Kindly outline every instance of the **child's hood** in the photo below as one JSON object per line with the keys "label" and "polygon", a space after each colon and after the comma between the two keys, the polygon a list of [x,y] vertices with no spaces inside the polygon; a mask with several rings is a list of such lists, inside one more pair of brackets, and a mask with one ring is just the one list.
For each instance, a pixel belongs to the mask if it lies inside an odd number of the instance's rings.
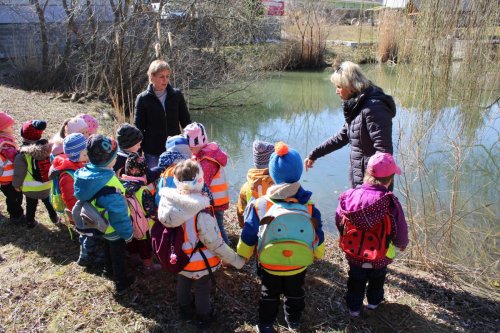
{"label": "child's hood", "polygon": [[[272,179],[269,174],[269,169],[262,169],[252,168],[248,170],[247,177],[247,182],[249,187],[253,192],[257,193],[264,192],[261,194],[265,194],[265,192],[270,186],[274,184]],[[259,192],[259,186],[262,187]]]}
{"label": "child's hood", "polygon": [[306,204],[310,199],[312,195],[312,192],[302,188],[299,182],[291,183],[276,184],[269,187],[266,193],[269,198],[276,200],[284,200],[290,198],[297,199],[298,203],[302,204]]}
{"label": "child's hood", "polygon": [[22,145],[20,149],[20,152],[24,153],[26,155],[30,155],[36,160],[44,160],[50,157],[51,150],[52,146],[52,144],[45,140],[41,143],[35,143],[27,145]]}
{"label": "child's hood", "polygon": [[352,189],[345,192],[339,197],[339,212],[341,216],[345,216],[353,224],[357,227],[363,230],[369,230],[384,217],[388,210],[393,196],[385,187],[376,186],[363,184],[361,188]]}
{"label": "child's hood", "polygon": [[198,159],[200,160],[204,157],[208,157],[213,159],[217,161],[220,165],[225,166],[226,166],[227,162],[227,154],[222,150],[220,148],[217,143],[213,142],[212,142],[208,144],[197,154]]}
{"label": "child's hood", "polygon": [[92,198],[98,191],[106,185],[106,184],[115,174],[113,170],[109,168],[104,168],[96,167],[88,163],[86,166],[80,169],[75,172],[75,197],[80,200],[88,200]]}
{"label": "child's hood", "polygon": [[179,225],[186,221],[203,209],[209,206],[210,202],[209,198],[201,193],[192,193],[188,195],[181,194],[177,189],[167,188],[162,188],[159,193],[161,198],[160,201],[158,213],[161,221],[170,226],[175,225]]}
{"label": "child's hood", "polygon": [[74,162],[69,160],[66,155],[59,155],[54,158],[52,165],[49,171],[49,178],[51,178],[55,177],[61,173],[63,171],[67,170],[71,170],[75,171],[83,167],[83,163],[81,162]]}

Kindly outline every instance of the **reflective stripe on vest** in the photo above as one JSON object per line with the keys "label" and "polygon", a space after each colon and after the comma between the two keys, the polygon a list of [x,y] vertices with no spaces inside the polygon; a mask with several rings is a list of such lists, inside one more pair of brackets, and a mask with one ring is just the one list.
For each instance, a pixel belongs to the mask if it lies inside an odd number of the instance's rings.
{"label": "reflective stripe on vest", "polygon": [[33,169],[32,165],[33,159],[31,155],[25,155],[26,160],[27,164],[27,172],[22,185],[20,189],[24,192],[41,192],[46,190],[50,190],[52,184],[52,180],[48,180],[47,182],[42,182],[38,181],[33,178]]}
{"label": "reflective stripe on vest", "polygon": [[2,155],[0,153],[0,166],[3,170],[3,172],[0,176],[0,183],[7,183],[12,182],[13,178],[14,170],[14,166],[12,162]]}
{"label": "reflective stripe on vest", "polygon": [[[200,271],[207,269],[206,265],[200,252],[201,250],[205,255],[211,268],[218,266],[217,265],[220,263],[220,258],[218,257],[204,246],[204,247],[199,249],[194,253],[189,262],[184,268],[185,271],[193,272]],[[182,246],[183,251],[189,256],[190,256],[199,241],[198,232],[196,228],[196,215],[188,220],[183,224],[184,236],[184,242]]]}
{"label": "reflective stripe on vest", "polygon": [[205,156],[201,160],[205,159],[209,160],[218,164],[219,169],[213,178],[210,186],[209,187],[212,193],[214,201],[214,206],[221,206],[229,203],[229,195],[228,186],[225,173],[224,168],[218,161],[210,157]]}
{"label": "reflective stripe on vest", "polygon": [[[125,188],[116,176],[114,176],[103,186],[108,186],[116,188],[118,190],[117,193],[120,192],[124,197],[125,195]],[[97,199],[93,199],[90,203],[97,209],[99,213],[101,213],[106,210],[105,209],[96,205],[98,204],[96,203]],[[107,228],[105,232],[105,234],[110,234],[116,231],[115,230],[111,225],[111,222]],[[109,222],[109,218],[107,210],[104,214],[104,216]],[[130,217],[130,210],[128,207],[128,203],[127,205],[127,213]],[[125,198],[122,199],[126,200]]]}

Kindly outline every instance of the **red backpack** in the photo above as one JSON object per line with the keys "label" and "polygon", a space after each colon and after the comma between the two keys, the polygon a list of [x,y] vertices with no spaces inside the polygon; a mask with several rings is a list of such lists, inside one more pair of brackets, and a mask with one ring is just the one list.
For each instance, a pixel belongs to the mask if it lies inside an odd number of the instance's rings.
{"label": "red backpack", "polygon": [[385,258],[391,241],[392,224],[391,217],[388,212],[387,212],[381,220],[368,230],[364,230],[352,224],[346,216],[342,216],[342,219],[340,227],[340,237],[339,244],[341,249],[348,255],[364,262],[373,262]]}

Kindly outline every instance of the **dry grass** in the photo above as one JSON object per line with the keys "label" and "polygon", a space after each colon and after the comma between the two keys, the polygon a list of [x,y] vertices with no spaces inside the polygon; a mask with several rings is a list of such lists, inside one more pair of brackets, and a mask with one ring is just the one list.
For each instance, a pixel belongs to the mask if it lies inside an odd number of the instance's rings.
{"label": "dry grass", "polygon": [[[41,224],[31,231],[8,223],[5,218],[0,218],[0,332],[197,332],[196,327],[189,323],[179,321],[175,301],[175,276],[164,272],[151,276],[139,276],[139,283],[133,290],[121,297],[114,297],[112,282],[93,272],[85,270],[74,263],[78,256],[78,242],[70,239],[67,231],[52,224],[41,207],[37,214]],[[307,304],[303,319],[303,332],[493,332],[497,330],[500,310],[498,290],[486,293],[455,284],[451,279],[450,268],[436,266],[436,270],[429,273],[418,270],[418,263],[402,260],[390,270],[386,288],[386,303],[380,309],[354,321],[349,319],[342,298],[346,281],[346,265],[334,239],[328,237],[326,241],[327,257],[309,268],[306,281]],[[214,298],[217,320],[207,332],[254,332],[259,294],[259,280],[255,273],[255,262],[251,261],[240,271],[233,269],[217,270],[216,277],[218,285]],[[49,100],[50,95],[24,92],[0,86],[2,105],[21,122],[33,118],[46,118],[54,132],[65,117],[80,112],[95,112],[96,105],[72,105]],[[233,243],[237,242],[239,230],[236,226],[236,217],[232,208],[225,217]],[[6,215],[4,198],[0,195],[0,213]],[[285,332],[283,315],[279,313],[280,332]],[[102,127],[108,130],[113,124],[108,124]]]}

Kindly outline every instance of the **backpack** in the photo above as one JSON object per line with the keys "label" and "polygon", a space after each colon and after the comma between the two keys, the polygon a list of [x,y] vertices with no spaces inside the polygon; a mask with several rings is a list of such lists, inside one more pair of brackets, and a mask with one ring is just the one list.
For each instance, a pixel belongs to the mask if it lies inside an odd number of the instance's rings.
{"label": "backpack", "polygon": [[342,250],[348,255],[363,262],[373,262],[385,258],[391,243],[392,223],[390,215],[388,211],[381,220],[368,230],[364,230],[351,223],[347,217],[343,215],[340,225],[340,234],[339,245]]}
{"label": "backpack", "polygon": [[62,198],[62,194],[60,188],[60,177],[62,173],[66,173],[71,176],[72,179],[74,179],[74,171],[70,170],[65,170],[58,175],[54,177],[52,181],[53,181],[50,193],[50,201],[53,207],[56,212],[63,213],[66,207],[66,206]]}
{"label": "backpack", "polygon": [[136,196],[133,194],[127,194],[125,196],[130,212],[132,222],[133,230],[133,235],[135,239],[140,240],[145,238],[149,229],[149,224],[148,220],[145,216],[144,211]]}
{"label": "backpack", "polygon": [[[184,232],[183,225],[171,228],[164,225],[156,220],[151,230],[151,242],[152,248],[164,270],[173,273],[178,273],[182,271],[196,251],[204,247],[203,243],[200,240],[189,257],[182,249],[182,246],[184,242]],[[213,211],[203,210],[200,212],[210,212],[213,216]]]}
{"label": "backpack", "polygon": [[[259,230],[259,235],[257,252],[260,264],[265,268],[274,271],[276,266],[290,266],[296,269],[311,265],[314,260],[314,249],[317,243],[315,228],[315,223],[312,218],[307,206],[294,202],[275,202],[269,209],[261,220]],[[268,199],[263,196],[264,203]]]}
{"label": "backpack", "polygon": [[73,208],[72,213],[73,220],[75,224],[76,229],[80,234],[88,236],[97,236],[105,234],[106,230],[109,225],[109,221],[104,216],[106,211],[99,212],[95,206],[91,204],[92,201],[103,195],[116,193],[117,189],[111,186],[105,186],[100,190],[89,200],[78,200]]}

